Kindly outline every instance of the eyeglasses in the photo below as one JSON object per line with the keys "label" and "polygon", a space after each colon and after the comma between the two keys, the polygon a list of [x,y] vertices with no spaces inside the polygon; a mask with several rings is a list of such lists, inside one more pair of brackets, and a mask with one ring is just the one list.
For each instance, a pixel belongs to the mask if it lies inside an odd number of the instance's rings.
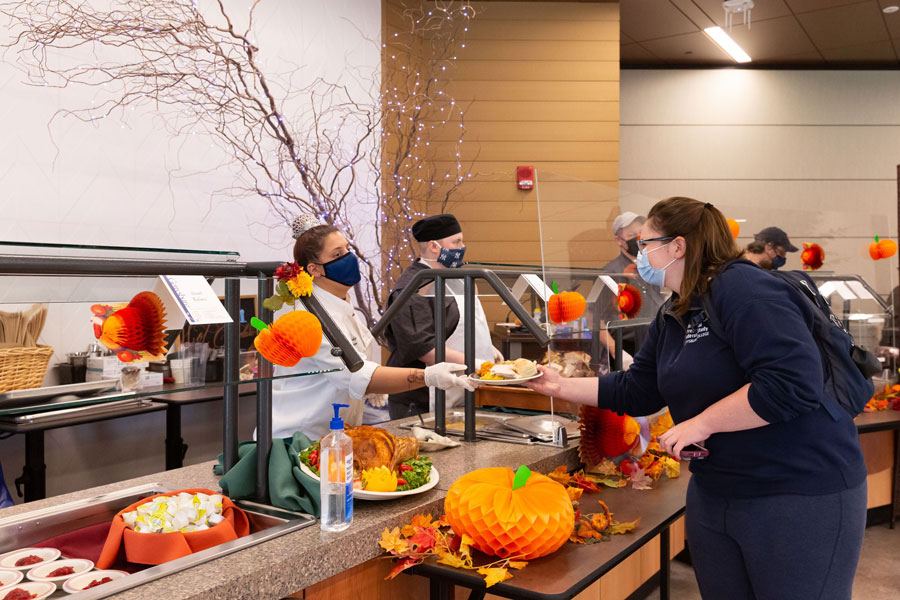
{"label": "eyeglasses", "polygon": [[643,251],[646,247],[649,242],[660,241],[660,242],[673,240],[677,236],[664,236],[662,237],[651,238],[645,239],[639,239],[637,243],[639,250]]}

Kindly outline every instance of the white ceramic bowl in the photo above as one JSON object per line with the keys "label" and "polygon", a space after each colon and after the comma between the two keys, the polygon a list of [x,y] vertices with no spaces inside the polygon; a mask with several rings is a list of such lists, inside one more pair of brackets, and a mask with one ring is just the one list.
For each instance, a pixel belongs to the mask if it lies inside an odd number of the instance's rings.
{"label": "white ceramic bowl", "polygon": [[74,576],[69,579],[63,584],[62,589],[68,593],[73,594],[83,591],[94,581],[108,577],[113,580],[128,576],[128,573],[120,570],[97,570]]}
{"label": "white ceramic bowl", "polygon": [[[73,576],[85,573],[93,569],[94,563],[86,559],[63,559],[45,563],[28,571],[27,578],[33,581],[63,581],[72,578]],[[49,575],[56,570],[64,567],[71,567],[74,572],[63,575],[53,576]]]}
{"label": "white ceramic bowl", "polygon": [[[0,555],[0,568],[24,570],[30,570],[42,564],[56,560],[60,555],[60,550],[53,548],[25,548],[16,550]],[[16,561],[31,555],[39,556],[43,560],[39,563],[35,563],[27,565],[15,566]]]}
{"label": "white ceramic bowl", "polygon": [[11,586],[20,581],[25,577],[21,570],[9,569],[0,569],[0,590],[4,589]]}
{"label": "white ceramic bowl", "polygon": [[55,583],[51,582],[21,582],[17,584],[0,590],[0,599],[4,598],[7,594],[16,589],[22,589],[33,595],[32,600],[41,600],[50,596],[56,591],[57,587]]}

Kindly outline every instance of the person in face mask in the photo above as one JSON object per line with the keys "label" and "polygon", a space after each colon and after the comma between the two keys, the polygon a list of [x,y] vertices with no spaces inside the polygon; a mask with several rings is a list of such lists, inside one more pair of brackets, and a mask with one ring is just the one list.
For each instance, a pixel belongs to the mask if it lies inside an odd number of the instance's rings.
{"label": "person in face mask", "polygon": [[[332,415],[332,403],[349,404],[341,415],[348,425],[360,425],[363,421],[364,403],[374,408],[385,406],[387,394],[421,389],[427,398],[425,386],[472,389],[473,385],[464,374],[465,366],[443,363],[420,368],[394,368],[382,366],[375,360],[366,360],[364,366],[353,374],[346,369],[340,358],[332,355],[330,343],[325,338],[316,356],[303,358],[295,367],[275,367],[275,376],[322,370],[341,369],[335,373],[273,380],[273,438],[291,437],[295,431],[301,431],[314,440],[327,433]],[[361,279],[358,261],[344,235],[334,227],[322,224],[312,215],[304,215],[294,221],[294,260],[313,276],[313,293],[346,337],[363,357],[378,357],[380,349],[350,302],[350,291]]]}
{"label": "person in face mask", "polygon": [[[675,196],[656,203],[642,229],[636,265],[641,278],[674,292],[651,324],[648,337],[628,370],[597,378],[564,378],[552,368],[537,367],[544,375],[523,385],[548,396],[633,416],[651,415],[667,406],[675,425],[657,437],[661,449],[679,459],[684,450],[707,456],[690,462],[691,477],[686,496],[686,533],[694,571],[704,598],[850,598],[866,526],[866,470],[856,425],[825,388],[822,358],[812,332],[818,309],[788,283],[743,259],[723,214],[711,204]],[[785,557],[801,557],[785,569]]]}
{"label": "person in face mask", "polygon": [[782,229],[773,226],[765,228],[754,236],[754,241],[747,245],[744,257],[765,269],[776,270],[785,265],[787,252],[797,252],[798,248],[791,243],[788,236]]}
{"label": "person in face mask", "polygon": [[[391,354],[387,362],[389,366],[420,368],[434,363],[434,349],[435,345],[433,284],[429,283],[421,287],[418,294],[411,297],[406,307],[387,327],[385,334]],[[457,219],[452,214],[441,214],[423,218],[413,224],[412,233],[419,246],[420,257],[399,278],[388,300],[390,306],[419,271],[426,269],[444,269],[457,268],[463,264],[465,249],[461,227]],[[445,315],[445,359],[454,363],[464,363],[463,347],[464,323],[462,292],[456,281],[449,281],[446,286]],[[431,394],[425,389],[391,394],[388,399],[390,417],[394,419],[429,412]],[[490,335],[481,305],[476,298],[476,360],[495,360],[500,354],[491,346]],[[446,397],[448,407],[463,403],[463,390],[449,392]]]}

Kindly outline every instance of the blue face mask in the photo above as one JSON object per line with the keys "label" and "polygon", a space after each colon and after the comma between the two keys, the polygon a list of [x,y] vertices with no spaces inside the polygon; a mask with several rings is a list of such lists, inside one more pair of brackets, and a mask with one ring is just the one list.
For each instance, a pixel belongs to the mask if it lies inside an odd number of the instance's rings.
{"label": "blue face mask", "polygon": [[447,268],[454,268],[459,267],[462,263],[466,248],[462,246],[462,248],[455,249],[441,248],[441,251],[436,261],[440,264]]}
{"label": "blue face mask", "polygon": [[665,267],[659,268],[655,268],[650,265],[648,256],[649,252],[655,251],[667,245],[672,242],[669,242],[649,251],[640,250],[637,255],[636,260],[636,267],[639,275],[646,283],[660,287],[664,286],[665,280],[665,271],[677,258],[669,262]]}
{"label": "blue face mask", "polygon": [[325,272],[325,277],[335,282],[346,286],[351,287],[358,283],[361,279],[361,274],[357,257],[351,251],[342,256],[327,263],[322,264]]}
{"label": "blue face mask", "polygon": [[786,258],[779,255],[776,255],[772,260],[772,270],[776,270],[785,265],[786,263]]}

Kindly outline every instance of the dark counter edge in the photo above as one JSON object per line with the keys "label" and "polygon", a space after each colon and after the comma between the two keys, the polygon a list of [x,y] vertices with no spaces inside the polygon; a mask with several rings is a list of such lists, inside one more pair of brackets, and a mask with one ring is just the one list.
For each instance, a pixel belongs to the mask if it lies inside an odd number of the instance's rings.
{"label": "dark counter edge", "polygon": [[[562,463],[571,468],[578,464],[577,445],[561,448],[517,445],[481,441],[432,454],[442,478],[434,490],[399,501],[379,502],[356,502],[353,527],[341,533],[322,533],[318,524],[156,581],[126,591],[113,597],[131,600],[157,599],[161,597],[201,599],[260,598],[279,598],[296,592],[361,564],[382,554],[378,544],[383,530],[408,523],[415,514],[428,513],[437,516],[443,513],[443,500],[449,487],[457,477],[468,471],[485,466],[507,466],[514,469],[522,463],[539,472],[548,472]],[[7,517],[148,483],[157,483],[172,489],[203,487],[218,491],[217,479],[212,473],[213,460],[205,463],[137,478],[53,497],[0,510],[0,518]],[[386,428],[400,435],[408,433],[396,427],[401,422],[387,424]]]}

